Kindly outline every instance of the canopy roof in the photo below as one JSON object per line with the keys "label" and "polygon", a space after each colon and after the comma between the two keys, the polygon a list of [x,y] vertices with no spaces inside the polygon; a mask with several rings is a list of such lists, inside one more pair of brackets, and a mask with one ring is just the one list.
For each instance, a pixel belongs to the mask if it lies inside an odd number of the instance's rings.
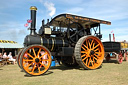
{"label": "canopy roof", "polygon": [[17,43],[13,44],[14,43],[0,43],[0,48],[22,48],[23,46]]}
{"label": "canopy roof", "polygon": [[4,40],[0,40],[0,48],[23,48],[23,45],[18,44],[17,42]]}
{"label": "canopy roof", "polygon": [[50,21],[50,25],[52,26],[56,26],[67,27],[67,24],[75,22],[77,22],[84,26],[86,25],[90,25],[90,27],[94,27],[100,24],[104,24],[111,25],[111,22],[102,20],[96,19],[85,17],[75,15],[69,14],[61,14],[55,17]]}

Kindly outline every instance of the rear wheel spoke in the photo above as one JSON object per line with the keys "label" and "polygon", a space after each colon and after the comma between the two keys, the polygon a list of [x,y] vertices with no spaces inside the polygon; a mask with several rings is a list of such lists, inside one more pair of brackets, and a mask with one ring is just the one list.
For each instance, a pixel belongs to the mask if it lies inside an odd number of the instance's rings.
{"label": "rear wheel spoke", "polygon": [[86,53],[87,55],[87,51],[81,51],[81,53]]}
{"label": "rear wheel spoke", "polygon": [[93,57],[93,61],[95,64],[94,55]]}
{"label": "rear wheel spoke", "polygon": [[89,56],[88,66],[89,66],[91,59]]}
{"label": "rear wheel spoke", "polygon": [[86,57],[81,60],[83,61],[89,57]]}
{"label": "rear wheel spoke", "polygon": [[91,41],[91,47],[92,45],[94,40]]}
{"label": "rear wheel spoke", "polygon": [[98,59],[99,57],[99,56],[95,54],[94,54]]}
{"label": "rear wheel spoke", "polygon": [[86,66],[88,62],[88,57],[86,60]]}
{"label": "rear wheel spoke", "polygon": [[95,52],[99,50],[99,48],[98,48],[94,50]]}
{"label": "rear wheel spoke", "polygon": [[91,46],[90,41],[88,41],[89,45],[90,50],[91,48]]}
{"label": "rear wheel spoke", "polygon": [[83,43],[83,45],[86,49],[90,49],[85,45]]}
{"label": "rear wheel spoke", "polygon": [[98,59],[94,57],[95,61],[96,60]]}
{"label": "rear wheel spoke", "polygon": [[82,46],[81,48],[85,51],[87,50]]}
{"label": "rear wheel spoke", "polygon": [[97,48],[100,44],[97,44],[93,49]]}
{"label": "rear wheel spoke", "polygon": [[94,63],[93,65],[94,60],[93,62],[91,58],[91,63],[94,68]]}
{"label": "rear wheel spoke", "polygon": [[94,42],[92,48],[93,49],[94,48],[95,44]]}
{"label": "rear wheel spoke", "polygon": [[81,57],[81,58],[86,56],[86,54],[83,54]]}
{"label": "rear wheel spoke", "polygon": [[96,55],[97,53],[100,57],[102,54],[101,52],[95,52]]}

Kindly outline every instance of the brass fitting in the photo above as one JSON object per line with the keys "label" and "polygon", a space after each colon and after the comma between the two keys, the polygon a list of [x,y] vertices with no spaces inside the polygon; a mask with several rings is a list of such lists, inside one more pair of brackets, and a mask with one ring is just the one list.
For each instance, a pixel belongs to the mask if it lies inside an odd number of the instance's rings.
{"label": "brass fitting", "polygon": [[32,6],[31,5],[30,10],[36,10],[38,9],[34,6]]}

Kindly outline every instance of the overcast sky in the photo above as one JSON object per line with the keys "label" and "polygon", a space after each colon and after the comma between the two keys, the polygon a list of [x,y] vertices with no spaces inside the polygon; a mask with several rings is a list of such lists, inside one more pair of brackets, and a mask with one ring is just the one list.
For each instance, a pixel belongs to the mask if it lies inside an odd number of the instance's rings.
{"label": "overcast sky", "polygon": [[0,40],[12,40],[22,44],[24,40],[24,37],[29,34],[29,30],[25,27],[24,26],[25,23],[27,23],[27,19],[30,19],[30,9],[29,11],[30,6],[35,6],[38,8],[37,13],[37,21],[36,26],[37,30],[35,31],[38,31],[41,25],[42,18],[43,19],[52,18],[59,14],[65,13],[69,13],[83,16],[88,17],[104,20],[111,21],[112,25],[101,25],[101,29],[103,36],[102,40],[104,41],[108,41],[108,35],[113,29],[113,33],[114,31],[116,41],[121,41],[125,40],[128,41],[128,0],[1,0],[0,5]]}

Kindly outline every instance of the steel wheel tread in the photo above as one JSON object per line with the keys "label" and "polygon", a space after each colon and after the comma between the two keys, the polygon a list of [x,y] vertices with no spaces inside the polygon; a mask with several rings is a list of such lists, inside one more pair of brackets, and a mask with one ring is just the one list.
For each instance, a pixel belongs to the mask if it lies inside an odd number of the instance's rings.
{"label": "steel wheel tread", "polygon": [[[74,53],[76,60],[80,67],[87,69],[91,69],[89,70],[93,69],[96,69],[100,67],[103,61],[104,57],[104,48],[102,43],[97,37],[89,35],[90,36],[85,36],[79,39],[75,47],[75,53]],[[94,41],[97,47],[96,48],[96,49],[94,48],[96,47],[93,47],[95,51],[97,49],[101,49],[99,51],[100,54],[97,55],[101,55],[97,57],[97,60],[95,60],[95,62],[91,59],[93,58],[94,60],[94,56],[96,58],[97,54],[96,56],[92,55],[89,55],[91,56],[86,58],[86,56],[85,58],[86,52],[84,56],[84,54],[82,55],[81,55],[83,51],[81,51],[82,47],[82,45],[86,42],[84,41],[88,41],[90,39],[94,40],[93,41],[92,43],[92,41],[89,43],[86,44],[88,45],[90,49],[88,49],[89,50],[91,50],[89,51],[91,54],[91,51],[92,47],[91,49],[92,45],[90,44],[93,44]],[[85,60],[81,58],[84,57],[85,59]],[[92,64],[90,67],[90,62]],[[95,54],[97,51],[94,53]],[[87,49],[84,49],[86,50],[87,50]],[[86,63],[85,61],[86,59]],[[97,63],[98,61],[98,65]],[[99,58],[101,59],[98,59]],[[88,51],[87,52],[88,53]]]}
{"label": "steel wheel tread", "polygon": [[18,65],[22,70],[21,66],[20,61],[20,56],[23,50],[20,50],[16,59]]}

